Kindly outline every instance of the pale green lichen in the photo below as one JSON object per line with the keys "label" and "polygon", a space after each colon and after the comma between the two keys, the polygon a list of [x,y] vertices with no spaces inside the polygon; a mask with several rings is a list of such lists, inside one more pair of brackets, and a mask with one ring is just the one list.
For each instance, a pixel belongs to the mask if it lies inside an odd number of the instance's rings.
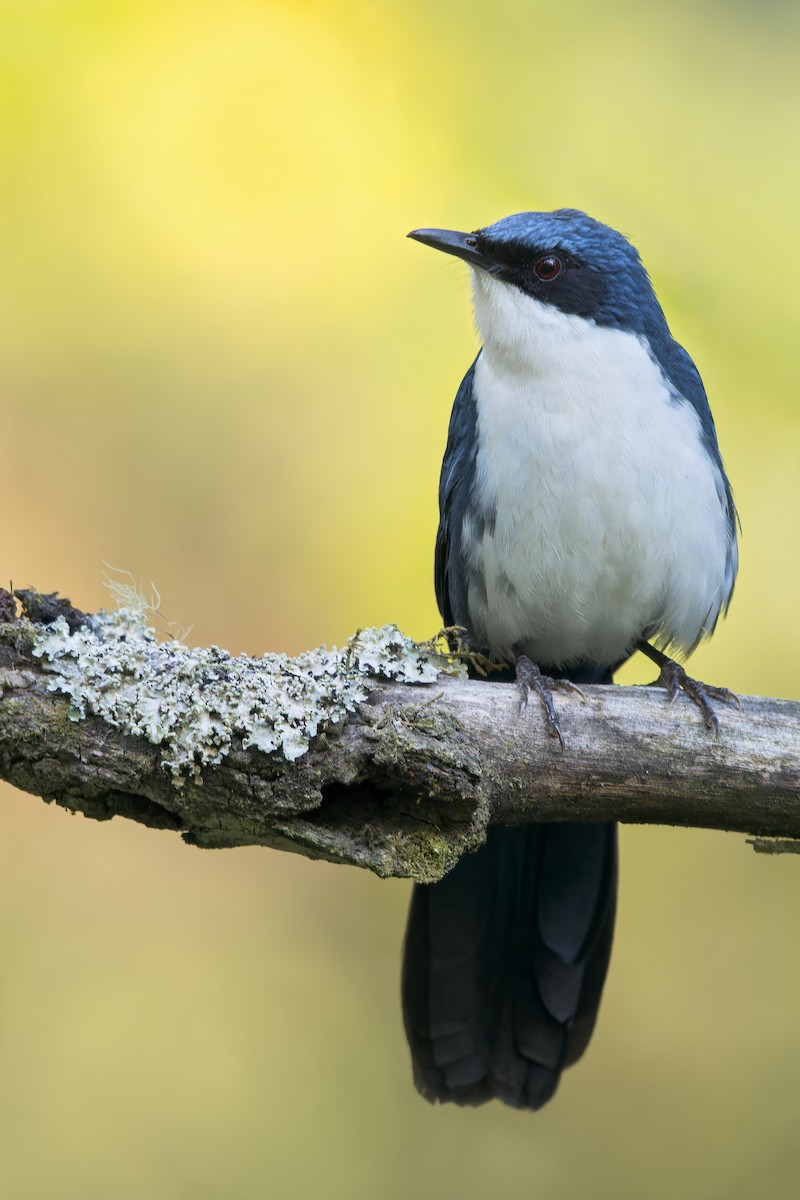
{"label": "pale green lichen", "polygon": [[36,635],[33,652],[52,673],[49,689],[69,695],[72,720],[95,714],[126,733],[139,735],[162,748],[162,760],[175,777],[221,761],[237,738],[244,748],[255,747],[266,753],[281,752],[289,762],[306,753],[311,740],[325,724],[339,722],[368,696],[372,676],[412,683],[431,683],[448,664],[447,658],[411,641],[393,625],[359,631],[342,650],[321,648],[293,658],[280,654],[235,657],[217,647],[191,649],[178,640],[159,641],[141,606],[101,614],[71,634],[63,616]]}

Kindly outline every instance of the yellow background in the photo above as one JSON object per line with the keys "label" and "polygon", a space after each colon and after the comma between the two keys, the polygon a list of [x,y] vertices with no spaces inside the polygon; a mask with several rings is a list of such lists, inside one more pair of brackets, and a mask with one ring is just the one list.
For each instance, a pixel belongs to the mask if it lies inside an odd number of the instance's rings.
{"label": "yellow background", "polygon": [[[797,22],[788,3],[554,4],[493,1],[0,0],[0,353],[3,582],[60,589],[85,609],[106,605],[103,561],[158,583],[166,616],[192,628],[189,640],[255,652],[340,642],[358,626],[394,620],[415,636],[438,628],[430,578],[437,481],[451,399],[475,349],[465,267],[403,239],[420,224],[472,229],[518,209],[577,205],[627,232],[639,246],[673,326],[703,372],[744,526],[741,575],[730,618],[694,660],[696,674],[744,692],[797,696],[798,350],[800,65]],[[800,942],[797,931],[800,862],[757,859],[738,836],[652,829],[624,829],[618,934],[601,1020],[590,1051],[541,1114],[431,1109],[413,1093],[398,1007],[399,948],[408,886],[259,850],[204,854],[128,823],[92,824],[4,787],[0,816],[0,1195],[68,1200],[451,1196],[794,1198],[800,1185]]]}

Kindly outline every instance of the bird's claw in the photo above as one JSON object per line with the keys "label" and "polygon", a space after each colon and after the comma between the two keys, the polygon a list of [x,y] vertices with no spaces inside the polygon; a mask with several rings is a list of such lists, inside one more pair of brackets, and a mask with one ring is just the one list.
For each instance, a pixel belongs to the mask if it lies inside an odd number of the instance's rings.
{"label": "bird's claw", "polygon": [[700,709],[706,727],[719,736],[720,729],[719,720],[710,703],[711,698],[729,703],[736,703],[741,710],[741,702],[738,696],[727,688],[706,684],[701,681],[691,678],[677,662],[669,659],[662,665],[658,684],[666,688],[669,696],[669,702],[673,703],[681,690]]}
{"label": "bird's claw", "polygon": [[565,741],[561,730],[552,695],[553,691],[576,693],[585,700],[586,694],[578,686],[566,679],[556,679],[542,674],[538,666],[525,655],[520,655],[516,661],[516,679],[519,692],[519,710],[520,714],[527,706],[529,693],[532,689],[538,695],[544,709],[549,735],[558,738],[562,750],[565,750]]}

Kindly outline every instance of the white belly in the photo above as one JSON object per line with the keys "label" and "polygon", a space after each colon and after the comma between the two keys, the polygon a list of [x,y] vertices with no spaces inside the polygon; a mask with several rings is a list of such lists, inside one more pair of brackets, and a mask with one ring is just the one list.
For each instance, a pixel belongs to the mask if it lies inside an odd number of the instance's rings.
{"label": "white belly", "polygon": [[630,335],[548,309],[537,324],[536,341],[523,356],[487,342],[475,371],[479,450],[476,468],[476,498],[491,518],[479,534],[468,517],[463,531],[470,623],[473,633],[499,657],[522,649],[535,661],[563,667],[581,660],[610,665],[627,657],[637,636],[656,636],[660,644],[687,652],[713,625],[730,590],[730,533],[723,507],[721,477],[701,442],[699,419],[690,404],[674,399],[645,344]]}

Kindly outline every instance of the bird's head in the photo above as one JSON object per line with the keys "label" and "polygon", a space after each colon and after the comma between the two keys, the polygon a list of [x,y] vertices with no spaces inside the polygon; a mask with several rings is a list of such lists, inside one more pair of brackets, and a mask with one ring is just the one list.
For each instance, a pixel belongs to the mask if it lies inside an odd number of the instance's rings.
{"label": "bird's head", "polygon": [[623,235],[577,210],[561,209],[548,213],[519,213],[469,233],[437,229],[417,229],[407,236],[464,260],[473,270],[476,319],[485,341],[521,341],[557,313],[648,337],[666,328],[663,315],[637,251]]}

